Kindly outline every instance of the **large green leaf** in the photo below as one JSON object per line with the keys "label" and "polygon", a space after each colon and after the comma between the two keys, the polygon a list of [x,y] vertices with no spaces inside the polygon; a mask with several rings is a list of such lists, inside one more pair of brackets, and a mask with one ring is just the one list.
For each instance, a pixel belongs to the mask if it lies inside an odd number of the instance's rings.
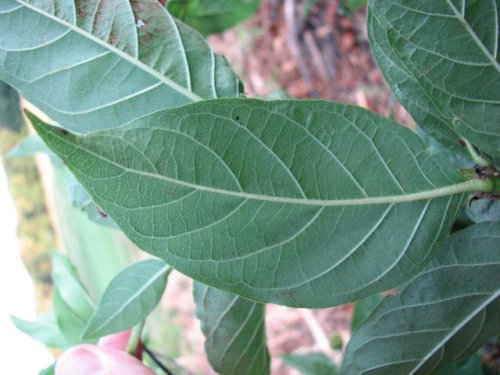
{"label": "large green leaf", "polygon": [[[440,369],[436,374],[439,375],[487,375],[488,373],[482,369],[481,363],[481,359],[479,354],[475,354],[466,359],[453,362],[446,366]],[[498,375],[498,371],[493,374]]]}
{"label": "large green leaf", "polygon": [[360,108],[323,101],[263,101],[243,99],[225,99],[199,103],[156,113],[121,128],[80,137],[63,130],[49,126],[30,116],[33,124],[42,138],[74,173],[95,201],[139,247],[163,259],[169,264],[199,281],[259,302],[271,302],[295,306],[327,306],[344,303],[398,285],[423,268],[446,236],[462,201],[464,191],[491,188],[492,182],[485,180],[465,181],[442,157],[430,155],[418,137],[408,129]]}
{"label": "large green leaf", "polygon": [[210,287],[200,283],[194,283],[194,296],[196,304],[196,315],[201,322],[201,328],[206,338],[205,349],[210,363],[217,372],[226,375],[251,375],[256,374],[265,375],[270,373],[270,359],[265,339],[265,305],[253,302],[233,294]]}
{"label": "large green leaf", "polygon": [[105,292],[94,314],[89,322],[83,334],[83,338],[96,338],[125,330],[132,327],[144,319],[158,303],[165,289],[169,267],[165,262],[157,259],[150,259],[130,266],[119,273],[111,282]]}
{"label": "large green leaf", "polygon": [[80,133],[106,128],[112,128],[157,110],[204,99],[239,95],[240,83],[222,57],[215,56],[201,35],[187,26],[173,19],[162,5],[156,0],[1,0],[0,5],[0,78],[21,91],[22,95],[63,126]]}
{"label": "large green leaf", "polygon": [[233,0],[229,1],[225,0],[169,0],[167,3],[167,9],[176,17],[205,35],[221,32],[233,26],[251,16],[256,10],[261,0]]}
{"label": "large green leaf", "polygon": [[[378,37],[376,33],[372,33],[376,53],[379,59],[388,48],[383,46],[386,42],[393,51],[380,63],[387,77],[395,72],[395,77],[389,78],[398,96],[404,97],[403,104],[408,105],[408,101],[417,101],[408,106],[413,114],[430,107],[429,119],[445,129],[439,120],[443,120],[460,134],[493,157],[500,157],[500,127],[497,122],[500,117],[500,60],[498,52],[499,48],[499,15],[500,1],[494,0],[370,0],[369,3],[372,14],[377,20],[379,26],[385,30],[385,36]],[[409,73],[400,86],[394,82],[400,76]],[[413,96],[417,83],[423,89],[417,88],[415,98]],[[376,26],[376,21],[372,20],[371,26]],[[398,95],[398,89],[406,93]],[[434,104],[433,108],[429,104],[429,100]],[[420,122],[422,126],[430,126]]]}
{"label": "large green leaf", "polygon": [[451,236],[436,257],[425,270],[413,279],[394,296],[385,299],[355,333],[348,345],[341,373],[345,375],[372,374],[406,375],[411,374],[430,374],[446,364],[465,357],[473,352],[490,338],[500,334],[500,223],[486,223],[470,227]]}
{"label": "large green leaf", "polygon": [[405,66],[389,43],[386,30],[381,27],[378,20],[373,15],[373,11],[369,11],[367,18],[367,28],[372,51],[377,63],[393,93],[401,104],[407,109],[414,119],[427,134],[438,141],[447,148],[462,154],[466,153],[466,149],[459,142],[462,137],[453,127],[450,120],[449,121],[441,115],[431,99],[419,82]]}

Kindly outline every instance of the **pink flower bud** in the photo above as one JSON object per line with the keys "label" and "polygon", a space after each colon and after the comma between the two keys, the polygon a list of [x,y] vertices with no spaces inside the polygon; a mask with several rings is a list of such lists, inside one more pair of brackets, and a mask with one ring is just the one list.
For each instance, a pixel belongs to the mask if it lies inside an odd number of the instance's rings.
{"label": "pink flower bud", "polygon": [[78,345],[64,352],[58,360],[56,365],[55,372],[56,375],[155,375],[155,373],[136,358],[122,351],[94,345]]}

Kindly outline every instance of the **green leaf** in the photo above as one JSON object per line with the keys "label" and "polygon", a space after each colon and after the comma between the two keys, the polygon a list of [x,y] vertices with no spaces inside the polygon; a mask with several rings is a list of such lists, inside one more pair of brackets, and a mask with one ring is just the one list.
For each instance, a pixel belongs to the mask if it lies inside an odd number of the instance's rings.
{"label": "green leaf", "polygon": [[486,223],[472,226],[451,236],[436,257],[423,272],[418,275],[406,285],[394,296],[386,298],[354,334],[348,344],[341,373],[346,375],[371,374],[429,374],[449,363],[466,357],[475,351],[491,337],[500,334],[500,322],[498,312],[500,308],[500,223]]}
{"label": "green leaf", "polygon": [[58,328],[55,318],[53,314],[45,314],[40,316],[34,321],[28,321],[12,316],[11,317],[14,324],[18,329],[36,340],[49,347],[63,350],[70,346]]}
{"label": "green leaf", "polygon": [[365,298],[356,302],[354,306],[351,323],[351,332],[354,332],[360,325],[363,321],[367,319],[367,318],[377,305],[382,301],[383,297],[379,294],[375,294]]}
{"label": "green leaf", "polygon": [[[396,71],[396,80],[405,72],[409,74],[402,86],[397,87],[410,100],[416,101],[415,106],[421,106],[423,110],[427,108],[430,100],[434,105],[430,113],[437,111],[440,117],[459,134],[493,157],[500,157],[500,128],[497,123],[500,116],[500,60],[498,55],[499,45],[499,23],[500,3],[496,0],[491,1],[423,0],[369,0],[369,6],[380,27],[384,29],[386,41],[394,52],[387,57],[392,61],[387,69],[380,63],[387,77]],[[414,80],[423,88],[413,97],[416,84]],[[399,65],[390,55],[395,55],[404,66]],[[419,122],[422,127],[430,128],[422,122]],[[428,98],[422,100],[424,91]],[[387,51],[386,46],[380,49]]]}
{"label": "green leaf", "polygon": [[167,3],[167,8],[171,14],[200,32],[205,35],[221,32],[233,26],[251,16],[256,10],[261,0],[234,0],[230,1],[224,0],[169,0]]}
{"label": "green leaf", "polygon": [[52,278],[55,289],[58,291],[59,296],[71,309],[78,317],[82,321],[86,322],[93,315],[95,308],[95,304],[85,289],[80,280],[76,270],[67,257],[55,252],[51,252],[52,270]]}
{"label": "green leaf", "polygon": [[477,223],[495,221],[500,221],[500,201],[496,200],[484,200],[473,201],[467,206],[466,211],[468,215],[473,221]]}
{"label": "green leaf", "polygon": [[85,341],[81,339],[81,335],[87,324],[88,320],[85,320],[81,315],[79,311],[75,310],[74,306],[69,305],[61,295],[60,291],[56,287],[53,291],[53,298],[52,302],[57,324],[61,332],[70,346],[85,343],[95,343],[97,340],[87,340]]}
{"label": "green leaf", "polygon": [[210,363],[216,372],[226,375],[237,375],[270,374],[270,359],[265,338],[265,305],[253,302],[233,294],[216,289],[200,283],[194,283],[194,295],[196,306],[196,316],[201,322],[201,328],[206,338],[205,349]]}
{"label": "green leaf", "polygon": [[215,56],[201,35],[182,23],[176,21],[157,0],[114,0],[104,1],[58,0],[35,1],[23,0],[2,0],[0,7],[0,78],[18,89],[23,96],[60,124],[79,133],[84,133],[106,128],[112,128],[160,109],[171,107],[203,99],[240,95],[240,82],[222,57]]}
{"label": "green leaf", "polygon": [[52,267],[53,293],[53,305],[54,313],[59,330],[71,346],[82,343],[80,336],[95,310],[95,304],[83,286],[80,280],[76,270],[67,257],[53,251],[51,254]]}
{"label": "green leaf", "polygon": [[90,221],[87,216],[78,209],[72,206],[68,198],[66,182],[66,174],[63,168],[53,168],[52,198],[57,204],[53,207],[62,244],[74,264],[78,264],[78,273],[83,284],[95,301],[99,300],[108,284],[117,273],[129,264],[131,251],[136,251],[136,247],[131,244],[121,232],[107,228]]}
{"label": "green leaf", "polygon": [[467,181],[440,157],[430,155],[418,137],[408,129],[360,108],[323,101],[263,101],[244,99],[225,99],[204,102],[156,113],[121,128],[80,137],[44,124],[31,115],[32,123],[49,147],[60,156],[96,202],[139,247],[161,258],[182,272],[204,283],[262,303],[270,302],[292,306],[319,307],[345,303],[399,285],[421,269],[427,263],[446,236],[462,202],[463,192],[491,188],[492,182],[487,180]]}
{"label": "green leaf", "polygon": [[37,153],[43,153],[48,154],[54,166],[64,169],[66,173],[67,179],[66,178],[68,196],[74,206],[85,212],[89,219],[98,224],[111,228],[117,228],[115,223],[95,205],[88,194],[82,186],[64,166],[62,162],[43,142],[39,136],[35,135],[29,135],[7,153],[7,157],[11,158],[26,157],[35,155]]}
{"label": "green leaf", "polygon": [[430,97],[418,81],[406,67],[389,43],[387,33],[374,15],[374,11],[369,10],[367,18],[367,27],[371,48],[379,68],[382,72],[393,93],[398,100],[409,112],[425,134],[436,140],[453,152],[466,155],[468,151],[458,142],[462,137],[453,127],[451,121],[448,121],[438,110]]}
{"label": "green leaf", "polygon": [[484,375],[485,373],[483,372],[479,355],[475,354],[464,360],[454,362],[449,365],[444,367],[439,371],[438,371],[437,375]]}
{"label": "green leaf", "polygon": [[98,338],[102,336],[123,331],[132,327],[146,318],[158,303],[164,292],[170,267],[163,261],[156,259],[150,259],[132,265],[123,270],[112,280],[105,292],[93,316],[82,335],[83,338]]}
{"label": "green leaf", "polygon": [[53,363],[53,364],[46,368],[42,370],[37,374],[39,375],[54,375],[55,373],[55,363]]}
{"label": "green leaf", "polygon": [[346,10],[351,14],[354,13],[367,4],[367,0],[342,0],[340,4],[341,4],[342,8]]}
{"label": "green leaf", "polygon": [[294,368],[298,370],[305,375],[334,375],[338,374],[338,370],[332,362],[324,353],[318,352],[312,352],[307,354],[295,355],[284,355],[281,357],[285,363]]}
{"label": "green leaf", "polygon": [[[19,97],[17,93],[13,88],[1,81],[0,82],[0,126],[14,132],[20,132],[24,125],[24,121],[21,110],[19,104]],[[6,150],[2,150],[3,153]]]}
{"label": "green leaf", "polygon": [[67,168],[63,168],[66,174],[66,185],[68,196],[73,206],[83,211],[91,221],[109,228],[116,229],[116,225],[110,217],[98,207],[95,204],[87,192],[83,187]]}

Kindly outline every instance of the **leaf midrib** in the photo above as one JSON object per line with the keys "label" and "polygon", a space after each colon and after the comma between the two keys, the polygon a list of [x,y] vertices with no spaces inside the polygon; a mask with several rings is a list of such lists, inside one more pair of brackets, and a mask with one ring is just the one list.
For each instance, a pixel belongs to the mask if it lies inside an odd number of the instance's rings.
{"label": "leaf midrib", "polygon": [[[170,266],[166,264],[161,267],[159,271],[158,271],[145,283],[136,291],[112,314],[105,321],[88,333],[84,332],[82,336],[87,338],[94,337],[95,333],[100,331],[110,323],[117,316],[121,315],[124,310],[146,290],[158,280],[165,273],[169,270]],[[100,311],[96,311],[96,315]]]}
{"label": "leaf midrib", "polygon": [[[487,48],[478,37],[467,21],[458,10],[450,0],[446,0],[446,2],[457,18],[465,28],[474,41],[483,52],[497,71],[500,73],[500,65],[492,55]],[[495,33],[498,33],[498,30],[495,30]]]}
{"label": "leaf midrib", "polygon": [[[490,62],[493,67],[500,73],[500,65],[494,57],[483,43],[476,34],[468,22],[461,14],[451,2],[450,0],[446,0],[448,6],[453,13],[453,15],[449,15],[449,17],[456,18],[463,26],[467,32],[484,54]],[[416,13],[425,14],[427,17],[436,15],[432,13],[428,13],[400,4],[394,4],[396,6]],[[402,36],[398,31],[398,35]],[[497,32],[499,31],[495,30]]]}
{"label": "leaf midrib", "polygon": [[155,78],[166,85],[170,87],[184,96],[194,102],[200,101],[204,99],[182,86],[178,83],[154,70],[146,64],[134,57],[126,53],[104,41],[98,38],[92,34],[72,24],[57,17],[21,0],[15,0],[21,5],[43,16],[52,20],[57,23],[74,32],[75,32],[97,44],[107,49]]}
{"label": "leaf midrib", "polygon": [[451,330],[451,332],[447,335],[429,351],[427,355],[423,357],[410,373],[409,375],[414,375],[435,353],[438,350],[442,347],[461,329],[484,309],[497,298],[500,296],[500,291],[498,291],[486,300],[475,309],[473,311]]}
{"label": "leaf midrib", "polygon": [[[346,199],[327,199],[329,200],[270,196],[248,193],[241,191],[234,191],[200,185],[149,172],[132,169],[85,148],[75,143],[69,142],[66,138],[53,133],[52,136],[59,139],[59,141],[101,160],[124,171],[145,177],[156,179],[189,188],[204,191],[211,193],[237,197],[244,199],[277,203],[310,206],[328,207],[335,206],[351,206],[399,203],[431,199],[467,192],[480,191],[489,192],[492,187],[491,181],[475,179],[435,189],[427,190],[421,192],[402,195],[393,195],[377,197],[373,197]],[[44,127],[50,127],[50,125],[38,125],[37,128],[39,132],[48,132]]]}

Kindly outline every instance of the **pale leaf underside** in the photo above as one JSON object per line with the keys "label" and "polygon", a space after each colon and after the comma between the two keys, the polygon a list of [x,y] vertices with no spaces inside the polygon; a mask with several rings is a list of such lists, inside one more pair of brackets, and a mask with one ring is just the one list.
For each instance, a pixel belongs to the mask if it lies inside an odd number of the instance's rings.
{"label": "pale leaf underside", "polygon": [[249,375],[258,374],[265,375],[270,373],[270,360],[268,351],[266,346],[264,317],[265,313],[265,306],[245,299],[239,296],[198,283],[194,283],[194,296],[196,304],[196,316],[201,322],[201,328],[206,338],[205,349],[209,360],[214,370],[221,374],[232,375]]}
{"label": "pale leaf underside", "polygon": [[[442,127],[442,133],[446,138],[450,130],[438,122],[444,121],[458,133],[495,158],[500,156],[500,129],[498,121],[500,117],[500,82],[499,25],[500,1],[493,0],[370,0],[370,9],[377,22],[372,22],[372,26],[377,24],[384,29],[386,34],[384,38],[372,38],[371,42],[375,44],[374,50],[381,63],[381,68],[392,83],[392,88],[419,121],[422,117],[421,113],[422,108],[430,107],[430,116],[437,111],[437,122],[424,124],[424,127],[437,126]],[[396,61],[402,64],[403,70],[395,73],[400,74],[405,71],[411,76],[399,85],[390,76],[394,71]],[[380,53],[380,48],[393,55],[388,66],[383,64],[384,58]],[[417,97],[412,91],[418,81]],[[382,47],[385,42],[389,44],[392,51]],[[379,47],[377,40],[383,41]]]}
{"label": "pale leaf underside", "polygon": [[266,102],[254,100],[229,99],[200,103],[153,114],[122,128],[79,137],[31,119],[41,137],[65,162],[96,202],[139,247],[162,258],[169,264],[199,281],[262,302],[271,302],[297,306],[326,306],[343,303],[395,286],[422,268],[446,236],[463,198],[463,192],[473,190],[481,181],[465,181],[444,160],[430,155],[414,133],[360,108],[320,101],[288,101]]}
{"label": "pale leaf underside", "polygon": [[1,0],[0,5],[0,78],[19,90],[23,96],[64,127],[80,133],[116,127],[154,111],[204,99],[239,96],[240,83],[223,58],[214,55],[201,35],[173,18],[157,0]]}
{"label": "pale leaf underside", "polygon": [[485,342],[500,332],[499,310],[500,306],[500,223],[485,223],[476,225],[455,234],[448,239],[438,255],[424,271],[413,279],[394,296],[385,299],[355,333],[348,345],[341,373],[347,375],[386,375],[431,374],[447,364],[456,360],[466,358]]}
{"label": "pale leaf underside", "polygon": [[169,266],[159,259],[150,259],[132,265],[120,272],[111,282],[107,288],[94,314],[90,320],[82,336],[86,338],[96,338],[128,329],[145,319],[158,303],[165,289]]}

